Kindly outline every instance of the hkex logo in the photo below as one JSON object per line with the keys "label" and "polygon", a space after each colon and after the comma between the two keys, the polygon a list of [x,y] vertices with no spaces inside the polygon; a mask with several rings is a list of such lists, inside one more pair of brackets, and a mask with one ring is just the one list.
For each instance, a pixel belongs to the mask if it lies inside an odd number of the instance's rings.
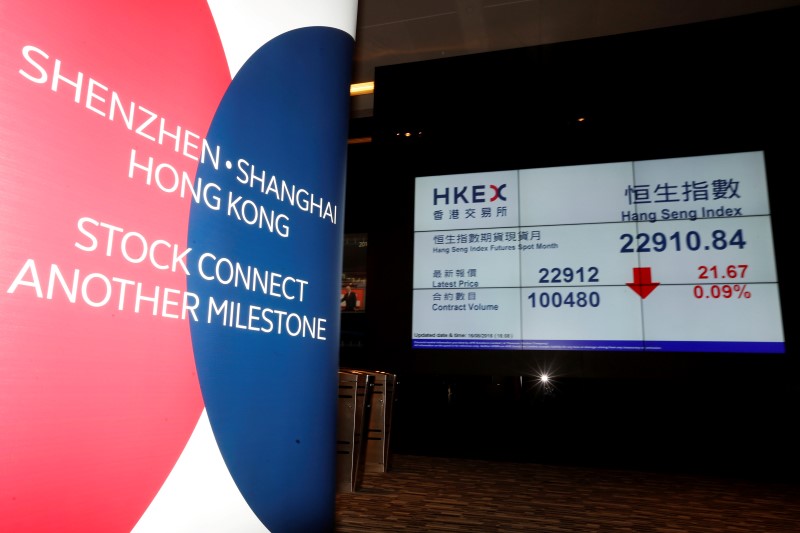
{"label": "hkex logo", "polygon": [[[433,205],[439,205],[439,200],[445,205],[458,204],[483,203],[487,201],[487,185],[459,186],[445,188],[441,193],[439,188],[434,188],[433,193]],[[503,194],[506,184],[500,185],[489,185],[488,188],[492,196],[488,198],[488,202],[494,202],[498,200],[506,201],[507,199]]]}

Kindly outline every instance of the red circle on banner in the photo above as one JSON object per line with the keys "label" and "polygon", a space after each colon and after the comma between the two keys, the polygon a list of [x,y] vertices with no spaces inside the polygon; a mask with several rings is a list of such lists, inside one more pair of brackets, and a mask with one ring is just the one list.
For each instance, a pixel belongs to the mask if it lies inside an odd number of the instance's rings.
{"label": "red circle on banner", "polygon": [[4,4],[0,56],[0,184],[5,202],[0,215],[0,513],[8,531],[130,531],[161,486],[185,446],[203,408],[190,339],[191,299],[186,293],[187,230],[191,191],[179,184],[193,181],[204,135],[230,78],[220,40],[206,2],[185,0],[122,3],[91,1],[61,2],[35,1]]}

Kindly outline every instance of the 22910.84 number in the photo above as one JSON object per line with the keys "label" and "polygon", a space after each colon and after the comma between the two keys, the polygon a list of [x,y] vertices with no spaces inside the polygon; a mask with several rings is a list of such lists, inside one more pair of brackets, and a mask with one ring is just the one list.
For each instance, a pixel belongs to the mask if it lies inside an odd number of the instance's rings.
{"label": "22910.84 number", "polygon": [[743,235],[743,230],[738,229],[729,237],[724,230],[714,230],[711,234],[711,244],[704,244],[700,233],[696,231],[689,231],[684,234],[680,232],[675,232],[669,235],[659,232],[651,234],[642,232],[635,235],[626,233],[619,236],[623,243],[620,253],[632,253],[663,252],[669,248],[675,251],[689,250],[693,251],[714,249],[715,250],[723,250],[729,247],[737,247],[742,250],[746,245]]}

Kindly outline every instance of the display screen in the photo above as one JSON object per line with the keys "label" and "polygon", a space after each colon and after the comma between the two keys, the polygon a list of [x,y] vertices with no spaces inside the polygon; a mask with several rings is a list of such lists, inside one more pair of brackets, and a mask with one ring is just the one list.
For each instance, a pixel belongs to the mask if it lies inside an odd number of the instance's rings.
{"label": "display screen", "polygon": [[367,281],[367,261],[368,237],[366,233],[350,233],[343,236],[343,262],[340,297],[340,307],[342,312],[362,312],[366,310]]}
{"label": "display screen", "polygon": [[412,347],[433,349],[485,349],[784,353],[785,348],[764,153],[752,151],[676,158],[418,177],[415,181]]}

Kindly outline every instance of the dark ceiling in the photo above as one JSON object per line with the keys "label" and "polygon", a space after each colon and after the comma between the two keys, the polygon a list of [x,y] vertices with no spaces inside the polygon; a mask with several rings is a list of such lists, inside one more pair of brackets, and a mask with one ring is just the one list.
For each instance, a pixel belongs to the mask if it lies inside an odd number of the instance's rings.
{"label": "dark ceiling", "polygon": [[[618,34],[711,20],[800,5],[800,0],[359,0],[352,82],[373,81],[376,67],[454,56],[523,47]],[[354,119],[372,116],[372,94],[352,98],[351,115]]]}

